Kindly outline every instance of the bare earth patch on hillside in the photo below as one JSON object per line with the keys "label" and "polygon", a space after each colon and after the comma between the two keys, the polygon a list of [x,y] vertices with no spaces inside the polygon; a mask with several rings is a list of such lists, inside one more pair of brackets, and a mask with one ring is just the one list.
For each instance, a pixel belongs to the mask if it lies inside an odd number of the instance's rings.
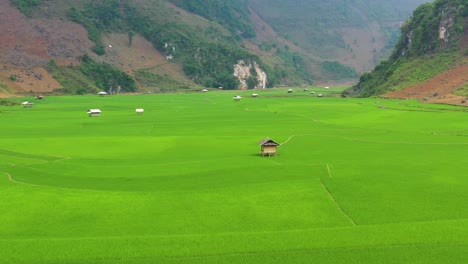
{"label": "bare earth patch on hillside", "polygon": [[[57,88],[61,88],[62,86],[42,67],[37,67],[30,69],[21,69],[17,68],[11,69],[0,69],[0,76],[1,82],[9,87],[13,91],[16,93],[36,92],[50,92]],[[15,80],[11,80],[10,77],[4,77],[6,76],[15,76]]]}
{"label": "bare earth patch on hillside", "polygon": [[153,44],[140,35],[136,34],[134,35],[131,46],[129,46],[129,39],[127,34],[115,34],[104,35],[103,39],[106,49],[106,54],[103,56],[94,56],[95,59],[99,61],[104,61],[112,65],[121,69],[131,75],[135,75],[135,72],[143,69],[154,74],[161,75],[165,75],[189,85],[193,83],[184,73],[181,65],[173,63],[162,54],[158,50],[154,48]]}
{"label": "bare earth patch on hillside", "polygon": [[[53,58],[60,65],[67,65],[79,63],[78,57],[87,52],[93,43],[87,39],[87,31],[79,25],[71,22],[55,19],[31,19],[26,17],[19,11],[15,8],[11,6],[9,1],[0,1],[0,44],[0,78],[3,84],[9,87],[8,93],[0,91],[5,96],[10,96],[16,92],[22,93],[30,90],[41,92],[51,91],[61,86],[41,67]],[[10,76],[17,75],[19,79],[12,81]]]}
{"label": "bare earth patch on hillside", "polygon": [[110,34],[102,38],[106,46],[106,54],[101,57],[96,56],[96,59],[105,61],[115,66],[120,68],[126,72],[131,74],[140,69],[149,68],[170,63],[161,53],[154,48],[152,44],[140,35],[134,35],[131,46],[129,46],[129,39],[127,34]]}
{"label": "bare earth patch on hillside", "polygon": [[458,105],[468,106],[468,101],[465,97],[454,95],[453,92],[467,83],[468,83],[468,64],[461,64],[438,75],[437,75],[429,80],[403,89],[385,94],[382,96],[384,97],[406,99],[416,99],[432,103],[444,103]]}

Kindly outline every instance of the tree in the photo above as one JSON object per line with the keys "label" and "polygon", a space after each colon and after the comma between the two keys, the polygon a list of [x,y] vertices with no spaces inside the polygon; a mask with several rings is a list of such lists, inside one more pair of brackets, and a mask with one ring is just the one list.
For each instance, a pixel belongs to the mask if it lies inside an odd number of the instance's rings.
{"label": "tree", "polygon": [[133,31],[129,31],[128,33],[129,47],[133,46],[132,45],[134,35]]}
{"label": "tree", "polygon": [[246,79],[246,82],[248,89],[254,89],[258,84],[258,78],[255,76],[251,76]]}

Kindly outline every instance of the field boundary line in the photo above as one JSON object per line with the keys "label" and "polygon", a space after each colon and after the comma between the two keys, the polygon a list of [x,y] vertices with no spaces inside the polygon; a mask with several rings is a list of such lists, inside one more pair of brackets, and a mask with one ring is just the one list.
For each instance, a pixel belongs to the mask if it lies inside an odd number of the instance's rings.
{"label": "field boundary line", "polygon": [[281,143],[280,142],[280,146],[284,145],[288,143],[289,143],[290,140],[296,136],[294,135],[290,136],[285,142]]}
{"label": "field boundary line", "polygon": [[39,185],[27,183],[17,181],[13,179],[12,175],[6,172],[4,172],[7,176],[9,181],[15,184],[28,186],[37,187],[48,187],[46,186]]}
{"label": "field boundary line", "polygon": [[339,138],[350,141],[362,142],[367,143],[386,144],[393,144],[412,145],[434,145],[451,146],[464,145],[468,145],[468,143],[424,143],[404,142],[386,142],[374,141],[359,139],[355,138],[339,137]]}
{"label": "field boundary line", "polygon": [[353,226],[357,226],[356,222],[348,215],[336,200],[327,186],[326,186],[321,177],[320,176],[320,180],[319,178],[321,184],[327,193],[329,197],[335,204],[339,210],[349,221]]}
{"label": "field boundary line", "polygon": [[6,172],[2,172],[6,174],[9,181],[15,184],[20,185],[32,187],[47,188],[54,189],[58,189],[71,191],[75,191],[80,192],[78,191],[85,192],[94,192],[98,193],[107,192],[115,192],[117,191],[98,190],[90,189],[82,188],[84,189],[72,188],[62,187],[58,186],[42,185],[29,183],[23,182],[18,181],[13,178],[12,175]]}
{"label": "field boundary line", "polygon": [[329,178],[332,178],[332,176],[330,168],[328,162],[326,166],[327,166],[327,167]]}

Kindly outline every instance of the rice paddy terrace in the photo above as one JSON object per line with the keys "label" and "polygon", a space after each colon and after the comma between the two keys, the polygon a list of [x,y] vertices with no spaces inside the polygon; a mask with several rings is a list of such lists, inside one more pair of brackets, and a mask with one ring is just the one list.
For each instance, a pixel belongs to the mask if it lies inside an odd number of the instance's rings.
{"label": "rice paddy terrace", "polygon": [[[166,94],[162,95],[49,97],[36,101],[32,108],[0,105],[0,258],[2,263],[466,263],[468,251],[468,113],[464,107],[425,104],[408,100],[319,98],[298,90],[290,95],[284,90],[260,91],[258,99],[250,97],[250,92],[236,92],[243,97],[241,101],[233,101],[234,92],[223,91],[192,94]],[[261,157],[257,143],[267,137],[282,143],[275,157]],[[87,117],[87,109],[102,109],[101,117]],[[144,108],[144,114],[135,113],[136,108]],[[34,99],[16,98],[19,102]]]}

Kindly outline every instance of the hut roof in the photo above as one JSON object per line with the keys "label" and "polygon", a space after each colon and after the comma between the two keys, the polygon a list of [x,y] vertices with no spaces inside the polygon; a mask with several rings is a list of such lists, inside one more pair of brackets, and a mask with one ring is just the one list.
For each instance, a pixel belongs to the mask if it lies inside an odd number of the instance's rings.
{"label": "hut roof", "polygon": [[259,142],[259,145],[264,146],[279,146],[280,144],[276,142],[269,138],[267,138]]}
{"label": "hut roof", "polygon": [[21,104],[23,105],[31,105],[35,104],[32,102],[26,101]]}
{"label": "hut roof", "polygon": [[91,113],[100,113],[103,112],[99,109],[90,109],[86,112]]}

